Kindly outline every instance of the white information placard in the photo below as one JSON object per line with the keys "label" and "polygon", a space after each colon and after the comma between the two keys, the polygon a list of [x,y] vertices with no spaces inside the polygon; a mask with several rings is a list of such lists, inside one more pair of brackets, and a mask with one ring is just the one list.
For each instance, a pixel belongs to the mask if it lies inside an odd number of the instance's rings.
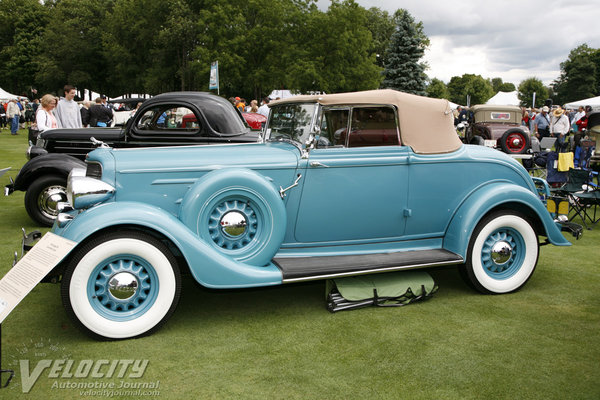
{"label": "white information placard", "polygon": [[75,246],[76,242],[64,238],[49,232],[48,232],[39,241],[0,281],[0,324],[22,300]]}

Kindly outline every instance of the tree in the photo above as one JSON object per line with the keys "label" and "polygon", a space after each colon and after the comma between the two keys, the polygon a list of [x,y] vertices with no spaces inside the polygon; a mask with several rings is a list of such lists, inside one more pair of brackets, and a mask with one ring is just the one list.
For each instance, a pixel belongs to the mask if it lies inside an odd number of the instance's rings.
{"label": "tree", "polygon": [[497,93],[500,91],[505,92],[511,92],[516,90],[516,88],[514,84],[507,82],[503,82],[502,78],[497,77],[492,79],[491,82],[494,92]]}
{"label": "tree", "polygon": [[386,61],[385,65],[383,87],[399,90],[414,94],[425,95],[425,85],[427,77],[424,72],[426,65],[420,61],[424,54],[427,43],[424,39],[424,35],[408,11],[404,10],[397,13],[397,24],[396,29],[390,40],[390,46],[386,54]]}
{"label": "tree", "polygon": [[468,74],[464,74],[460,77],[456,76],[452,77],[448,85],[448,89],[450,93],[450,100],[455,103],[460,104],[467,104],[468,100],[470,100],[469,105],[483,104],[494,95],[494,91],[490,82],[482,77],[481,75]]}
{"label": "tree", "polygon": [[[323,23],[313,27],[316,33],[311,42],[305,44],[312,48],[309,54],[310,60],[303,59],[305,63],[313,59],[318,60],[316,65],[319,75],[313,84],[298,88],[304,90],[321,90],[329,93],[373,89],[379,88],[380,82],[380,69],[376,64],[376,55],[372,53],[370,48],[372,39],[371,32],[365,27],[367,20],[367,11],[352,0],[348,0],[343,2],[333,1],[323,17]],[[335,35],[330,34],[335,31]]]}
{"label": "tree", "polygon": [[42,84],[53,89],[58,93],[62,93],[61,88],[67,83],[77,85],[79,89],[92,88],[96,91],[104,93],[107,88],[107,66],[102,47],[102,33],[106,15],[112,10],[113,1],[99,2],[95,0],[61,0],[50,8],[49,19],[44,31],[39,58],[40,67],[36,75],[37,80]]}
{"label": "tree", "polygon": [[[523,107],[532,107],[536,108],[542,106],[548,97],[548,91],[539,78],[531,77],[521,82],[518,88],[518,97]],[[536,95],[535,104],[532,104],[534,92]]]}
{"label": "tree", "polygon": [[437,98],[450,99],[450,93],[445,83],[437,78],[433,78],[427,87],[427,97]]}
{"label": "tree", "polygon": [[29,89],[36,86],[35,74],[41,66],[38,58],[43,31],[47,18],[47,11],[38,0],[3,0],[0,6],[0,41],[2,45],[0,49],[0,68],[1,86],[10,92],[17,94],[27,93]]}
{"label": "tree", "polygon": [[598,95],[600,64],[596,63],[600,60],[600,50],[590,48],[586,43],[575,48],[571,51],[567,60],[561,63],[561,73],[558,79],[553,82],[553,89],[556,94],[555,102],[560,104],[578,100]]}
{"label": "tree", "polygon": [[395,30],[396,24],[394,18],[387,11],[383,11],[376,7],[372,7],[367,10],[367,22],[366,26],[371,33],[372,38],[370,54],[375,55],[377,64],[379,67],[383,68],[386,62],[386,55],[390,40]]}

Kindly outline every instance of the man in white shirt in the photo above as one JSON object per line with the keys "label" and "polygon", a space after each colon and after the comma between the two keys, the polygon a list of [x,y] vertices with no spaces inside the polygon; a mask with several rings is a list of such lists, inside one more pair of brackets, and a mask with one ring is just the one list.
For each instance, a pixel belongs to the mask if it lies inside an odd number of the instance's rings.
{"label": "man in white shirt", "polygon": [[65,97],[60,99],[55,110],[55,114],[59,128],[82,128],[82,124],[81,115],[78,104],[74,100],[76,93],[76,88],[71,85],[65,85],[64,89]]}
{"label": "man in white shirt", "polygon": [[270,111],[268,105],[269,101],[270,101],[268,97],[264,97],[261,102],[261,106],[258,108],[257,113],[262,115],[266,117],[268,117]]}
{"label": "man in white shirt", "polygon": [[17,135],[17,131],[19,128],[19,118],[21,113],[16,100],[12,99],[8,103],[6,112],[7,118],[11,125],[11,135]]}

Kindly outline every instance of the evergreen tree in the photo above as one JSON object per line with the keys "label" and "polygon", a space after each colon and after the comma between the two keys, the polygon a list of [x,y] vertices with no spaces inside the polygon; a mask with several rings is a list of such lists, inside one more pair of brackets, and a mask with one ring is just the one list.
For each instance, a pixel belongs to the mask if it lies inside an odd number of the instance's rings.
{"label": "evergreen tree", "polygon": [[402,10],[397,19],[398,23],[395,31],[392,35],[390,41],[390,46],[387,52],[384,73],[383,87],[390,88],[414,94],[425,95],[426,81],[425,64],[419,61],[423,57],[427,42],[426,38],[423,33],[419,31],[418,27],[413,18],[408,11]]}

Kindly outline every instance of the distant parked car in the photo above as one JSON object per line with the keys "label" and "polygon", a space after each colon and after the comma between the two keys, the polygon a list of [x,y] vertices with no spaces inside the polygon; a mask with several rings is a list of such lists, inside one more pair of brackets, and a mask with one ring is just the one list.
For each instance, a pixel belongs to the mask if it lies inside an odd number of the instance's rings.
{"label": "distant parked car", "polygon": [[531,139],[529,129],[521,124],[522,116],[522,112],[520,108],[516,106],[482,105],[477,105],[472,107],[471,111],[472,115],[472,120],[467,128],[465,135],[465,139],[466,143],[486,146],[499,149],[508,154],[522,154],[528,152],[531,147]]}
{"label": "distant parked car", "polygon": [[[196,92],[176,92],[162,94],[146,100],[124,127],[105,128],[55,129],[44,131],[39,135],[36,145],[29,148],[27,154],[30,159],[21,169],[14,182],[6,186],[6,192],[10,194],[15,190],[26,191],[25,206],[30,217],[40,225],[51,226],[58,213],[57,204],[66,200],[66,183],[69,172],[75,167],[85,168],[84,158],[88,152],[96,148],[98,141],[115,148],[175,146],[198,144],[233,143],[250,143],[258,141],[258,134],[249,130],[245,125],[242,116],[227,100],[213,94]],[[96,138],[96,143],[89,139]]]}
{"label": "distant parked car", "polygon": [[541,201],[533,181],[521,164],[503,153],[480,146],[463,145],[456,134],[448,102],[386,90],[353,93],[297,97],[271,102],[269,118],[261,142],[252,144],[133,149],[111,149],[103,146],[88,154],[86,170],[73,169],[68,180],[68,204],[64,204],[52,232],[77,243],[73,250],[46,278],[61,279],[61,292],[66,311],[81,328],[95,337],[117,339],[136,337],[156,330],[174,311],[181,292],[180,272],[187,271],[202,285],[214,289],[258,287],[329,278],[446,265],[459,265],[469,283],[481,292],[498,294],[519,290],[535,271],[541,242],[562,246],[570,245]]}
{"label": "distant parked car", "polygon": [[243,112],[242,114],[245,120],[251,128],[253,130],[261,130],[267,119],[266,117],[260,114],[256,113]]}

